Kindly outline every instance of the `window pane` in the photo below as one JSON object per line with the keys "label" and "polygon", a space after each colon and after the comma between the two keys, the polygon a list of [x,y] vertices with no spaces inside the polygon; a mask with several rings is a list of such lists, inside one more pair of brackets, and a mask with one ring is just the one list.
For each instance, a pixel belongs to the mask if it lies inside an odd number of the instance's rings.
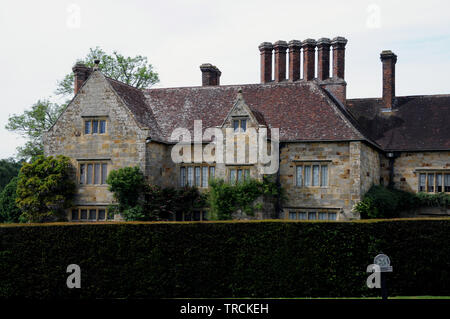
{"label": "window pane", "polygon": [[102,165],[102,184],[106,184],[107,174],[107,165],[108,164],[104,163],[100,165]]}
{"label": "window pane", "polygon": [[230,172],[230,181],[231,183],[235,183],[236,179],[236,171],[235,169],[231,169]]}
{"label": "window pane", "polygon": [[92,129],[93,133],[98,133],[98,120],[93,120],[92,123],[93,125]]}
{"label": "window pane", "polygon": [[183,213],[181,212],[176,212],[175,220],[178,221],[183,221]]}
{"label": "window pane", "polygon": [[93,164],[88,164],[87,167],[87,179],[86,184],[92,184],[93,170]]}
{"label": "window pane", "polygon": [[328,186],[328,167],[327,165],[323,165],[322,167],[321,165],[321,186]]}
{"label": "window pane", "polygon": [[90,128],[91,122],[89,121],[85,121],[85,134],[89,134],[91,133],[91,129]]}
{"label": "window pane", "polygon": [[319,165],[314,165],[313,168],[313,181],[312,186],[319,186]]}
{"label": "window pane", "polygon": [[89,220],[96,220],[96,209],[90,209],[89,212]]}
{"label": "window pane", "polygon": [[211,179],[215,177],[215,167],[213,166],[212,165],[209,169],[209,179]]}
{"label": "window pane", "polygon": [[200,211],[194,211],[193,216],[193,220],[196,221],[200,221]]}
{"label": "window pane", "polygon": [[319,220],[327,220],[327,213],[325,212],[319,212],[318,216],[319,218]]}
{"label": "window pane", "polygon": [[105,220],[106,214],[106,213],[105,209],[99,209],[98,212],[98,220]]}
{"label": "window pane", "polygon": [[102,134],[106,132],[106,122],[105,120],[101,120],[100,123],[100,133]]}
{"label": "window pane", "polygon": [[85,164],[80,164],[80,184],[84,184],[85,182]]}
{"label": "window pane", "polygon": [[303,186],[303,177],[302,173],[303,171],[303,167],[301,166],[297,166],[296,169],[296,186]]}
{"label": "window pane", "polygon": [[100,184],[100,178],[101,170],[100,172],[101,166],[101,164],[100,163],[96,163],[94,169],[95,167],[94,172],[94,184]]}
{"label": "window pane", "polygon": [[427,192],[434,192],[434,174],[430,174],[426,175],[428,176],[428,187]]}
{"label": "window pane", "polygon": [[308,212],[308,220],[316,220],[316,213],[314,212]]}
{"label": "window pane", "polygon": [[208,211],[202,211],[202,219],[203,221],[207,221],[208,219]]}
{"label": "window pane", "polygon": [[304,167],[305,173],[304,171],[305,176],[304,183],[305,186],[310,186],[311,182],[311,166],[306,166]]}
{"label": "window pane", "polygon": [[299,212],[298,215],[298,219],[301,220],[306,220],[307,218],[307,213],[305,212]]}
{"label": "window pane", "polygon": [[202,180],[201,187],[208,187],[208,168],[207,166],[203,166],[202,169]]}
{"label": "window pane", "polygon": [[78,209],[74,209],[72,210],[71,219],[74,221],[78,220]]}
{"label": "window pane", "polygon": [[426,174],[420,174],[419,177],[419,192],[425,192],[426,180]]}
{"label": "window pane", "polygon": [[442,174],[436,174],[436,191],[438,192],[442,192]]}
{"label": "window pane", "polygon": [[195,184],[196,186],[200,186],[200,181],[201,177],[200,172],[201,174],[200,167],[195,167]]}
{"label": "window pane", "polygon": [[444,188],[445,192],[450,192],[450,174],[445,174],[444,177],[444,183],[445,187]]}
{"label": "window pane", "polygon": [[242,182],[243,178],[242,173],[242,171],[243,170],[239,169],[237,171],[237,180],[238,182]]}
{"label": "window pane", "polygon": [[234,132],[238,132],[239,130],[239,120],[233,120],[233,124]]}
{"label": "window pane", "polygon": [[336,220],[337,214],[335,213],[328,213],[328,219],[331,220]]}
{"label": "window pane", "polygon": [[245,169],[244,172],[244,180],[249,180],[250,176],[250,171],[249,169]]}
{"label": "window pane", "polygon": [[193,172],[193,168],[194,167],[191,166],[187,167],[188,171],[188,184],[189,186],[193,186],[194,181],[193,177],[194,179]]}
{"label": "window pane", "polygon": [[81,209],[81,215],[80,219],[83,220],[87,220],[87,210],[85,209]]}
{"label": "window pane", "polygon": [[297,218],[297,213],[295,212],[289,212],[289,219],[292,220],[296,220]]}
{"label": "window pane", "polygon": [[186,171],[185,167],[180,167],[180,186],[185,186],[186,184]]}
{"label": "window pane", "polygon": [[245,120],[241,120],[241,132],[246,132],[246,122],[248,122],[244,119]]}
{"label": "window pane", "polygon": [[190,212],[186,212],[184,215],[184,221],[191,221],[192,219],[192,213]]}

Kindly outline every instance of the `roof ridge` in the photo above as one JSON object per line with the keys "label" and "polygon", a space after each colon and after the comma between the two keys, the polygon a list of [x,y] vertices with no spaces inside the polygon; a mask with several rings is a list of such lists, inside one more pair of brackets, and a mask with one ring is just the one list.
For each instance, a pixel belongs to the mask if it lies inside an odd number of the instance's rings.
{"label": "roof ridge", "polygon": [[[430,97],[450,97],[450,94],[433,94],[425,95],[427,94],[423,94],[421,95],[410,95],[396,96],[396,98],[411,98]],[[346,100],[348,100],[352,101],[363,100],[382,100],[382,97],[370,97],[366,98],[350,98]]]}

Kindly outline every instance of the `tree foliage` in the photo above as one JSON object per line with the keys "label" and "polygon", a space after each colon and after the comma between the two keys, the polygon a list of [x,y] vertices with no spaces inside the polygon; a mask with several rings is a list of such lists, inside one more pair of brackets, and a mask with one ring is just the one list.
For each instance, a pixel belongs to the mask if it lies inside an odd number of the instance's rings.
{"label": "tree foliage", "polygon": [[3,189],[0,194],[0,222],[12,223],[16,223],[20,221],[21,211],[17,205],[16,200],[17,196],[16,191],[19,178],[14,176],[9,183]]}
{"label": "tree foliage", "polygon": [[13,158],[10,158],[6,159],[1,159],[0,162],[0,190],[1,192],[4,188],[12,179],[13,178],[17,176],[19,172],[22,165],[22,161],[16,162]]}
{"label": "tree foliage", "polygon": [[26,138],[28,140],[24,146],[18,148],[18,157],[27,160],[33,159],[37,156],[43,154],[43,147],[42,134],[53,125],[59,116],[63,108],[63,106],[51,102],[47,99],[39,100],[32,106],[30,110],[25,110],[23,114],[14,114],[9,117],[7,125],[5,127],[7,130],[15,132]]}
{"label": "tree foliage", "polygon": [[[154,84],[159,82],[158,74],[153,70],[153,66],[149,63],[146,57],[138,55],[134,57],[126,57],[115,50],[112,54],[108,54],[98,47],[90,48],[90,50],[86,57],[77,61],[82,63],[89,67],[94,67],[96,59],[100,60],[99,67],[103,74],[109,77],[137,88],[146,88]],[[64,96],[71,96],[74,91],[74,77],[73,73],[68,73],[62,80],[58,82],[58,86],[56,90],[56,94]]]}
{"label": "tree foliage", "polygon": [[60,220],[65,220],[65,209],[70,208],[75,194],[75,184],[73,181],[73,168],[68,157],[59,155],[55,157],[51,156],[47,157],[42,156],[38,156],[34,162],[24,164],[21,169],[17,187],[17,202],[18,206],[22,211],[22,218],[27,221],[32,222],[40,222]]}

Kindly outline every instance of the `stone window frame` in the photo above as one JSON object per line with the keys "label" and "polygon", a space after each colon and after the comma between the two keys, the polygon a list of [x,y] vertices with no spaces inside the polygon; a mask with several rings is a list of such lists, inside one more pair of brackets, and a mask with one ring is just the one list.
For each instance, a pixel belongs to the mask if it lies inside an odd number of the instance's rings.
{"label": "stone window frame", "polygon": [[[293,185],[298,188],[330,188],[330,180],[332,161],[330,160],[294,160],[294,168],[293,181]],[[313,185],[313,166],[319,165],[319,185]],[[310,184],[305,186],[305,166],[311,167],[310,174]],[[327,166],[327,178],[326,185],[322,185],[322,166]],[[303,167],[302,170],[302,185],[298,185],[297,180],[297,171],[299,166]]]}
{"label": "stone window frame", "polygon": [[[199,163],[194,163],[188,164],[183,163],[179,165],[178,171],[179,175],[178,184],[180,187],[189,186],[195,186],[202,189],[208,189],[210,180],[215,177],[215,168],[216,168],[215,164]],[[189,167],[192,167],[193,181],[193,185],[189,185],[188,178],[188,171]],[[208,168],[207,169],[208,177],[206,180],[206,186],[203,186],[203,179],[204,167]],[[196,179],[196,167],[200,169],[200,176],[199,178],[200,182],[197,186]],[[182,174],[182,168],[186,169],[185,170],[185,177],[184,184],[182,179],[183,175]],[[210,173],[213,172],[213,174]]]}
{"label": "stone window frame", "polygon": [[[416,171],[418,182],[418,189],[417,187],[418,192],[429,193],[450,193],[450,169],[416,169]],[[432,175],[433,185],[429,186],[430,178]],[[425,185],[422,184],[422,176],[425,180]],[[439,180],[438,176],[441,176],[440,181],[440,186],[438,184],[438,180]],[[442,187],[440,192],[437,187]]]}
{"label": "stone window frame", "polygon": [[[85,205],[87,206],[77,206],[70,209],[70,214],[69,212],[70,220],[69,218],[70,221],[79,222],[88,222],[109,221],[114,220],[114,214],[111,212],[109,212],[107,206],[106,206]],[[99,211],[104,209],[105,213],[105,218],[100,220],[99,219]],[[95,219],[90,219],[90,212],[92,211],[95,210]],[[82,210],[86,211],[86,219],[82,219]],[[73,219],[74,213],[76,210],[77,212],[77,219]]]}
{"label": "stone window frame", "polygon": [[[249,116],[232,116],[231,121],[231,126],[233,129],[234,134],[246,133],[248,128],[249,120],[250,120]],[[242,121],[245,121],[245,128],[243,131],[242,128]],[[236,122],[238,122],[238,130],[236,130],[235,123]]]}
{"label": "stone window frame", "polygon": [[[103,186],[103,187],[107,186],[106,180],[109,172],[109,168],[110,160],[77,160],[78,164],[76,178],[77,176],[77,184],[82,187]],[[88,175],[88,165],[92,165],[93,169],[92,174],[92,183],[86,183]],[[96,164],[100,166],[99,184],[95,184],[95,178]],[[84,165],[84,181],[85,182],[81,183],[81,173],[82,165]],[[103,178],[103,165],[106,165],[106,176],[107,177]]]}
{"label": "stone window frame", "polygon": [[[108,133],[108,120],[107,116],[83,116],[83,135],[91,136],[98,135],[107,135]],[[100,133],[100,125],[101,121],[105,121],[105,131],[104,133]],[[93,122],[97,120],[98,124],[97,133],[93,133]],[[89,122],[90,124],[90,132],[86,134],[86,123]]]}
{"label": "stone window frame", "polygon": [[[242,176],[244,177],[243,181],[251,179],[251,168],[254,166],[252,165],[227,165],[226,176],[226,181],[231,184],[236,185],[238,182],[238,172],[239,170],[246,171],[248,171],[248,174],[246,178],[245,176],[245,171]],[[236,170],[236,177],[234,181],[232,183],[231,178],[231,172],[232,170]]]}
{"label": "stone window frame", "polygon": [[[337,221],[339,218],[339,214],[341,211],[341,209],[337,208],[288,208],[285,211],[284,219],[289,220],[310,220],[319,221],[323,220],[328,221]],[[319,219],[321,214],[326,214],[326,219]],[[294,213],[296,217],[295,219],[291,218]],[[330,216],[334,216],[334,219],[330,219]],[[311,219],[310,216],[314,216],[314,219]]]}
{"label": "stone window frame", "polygon": [[[179,214],[175,214],[174,219],[174,221],[182,222],[187,221],[194,221],[198,222],[209,221],[209,210],[205,208],[196,208],[198,209],[194,209],[190,212],[181,211]],[[198,212],[199,214],[199,219],[195,219],[195,213]],[[190,216],[189,219],[185,217]]]}

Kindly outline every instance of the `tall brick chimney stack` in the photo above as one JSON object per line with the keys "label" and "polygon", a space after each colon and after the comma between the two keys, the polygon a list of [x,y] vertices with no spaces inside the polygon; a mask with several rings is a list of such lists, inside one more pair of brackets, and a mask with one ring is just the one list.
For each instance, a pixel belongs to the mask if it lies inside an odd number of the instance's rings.
{"label": "tall brick chimney stack", "polygon": [[74,73],[74,94],[76,95],[83,84],[88,78],[90,74],[92,71],[92,69],[81,63],[77,63],[73,66],[72,70]]}
{"label": "tall brick chimney stack", "polygon": [[322,81],[328,79],[330,76],[330,51],[331,43],[330,39],[326,38],[321,38],[317,41],[318,53],[318,78]]}
{"label": "tall brick chimney stack", "polygon": [[202,86],[213,86],[220,85],[220,81],[221,71],[215,66],[211,64],[207,63],[200,65],[200,69],[202,73]]}
{"label": "tall brick chimney stack", "polygon": [[292,81],[296,81],[300,79],[300,61],[301,41],[295,40],[291,40],[288,45],[289,47],[289,80]]}
{"label": "tall brick chimney stack", "polygon": [[315,53],[316,41],[313,39],[307,39],[302,42],[303,54],[303,79],[309,81],[309,80],[313,80],[315,75]]}
{"label": "tall brick chimney stack", "polygon": [[261,56],[261,83],[265,83],[273,81],[272,80],[272,57],[273,45],[269,42],[264,42],[259,45],[259,48]]}
{"label": "tall brick chimney stack", "polygon": [[345,47],[347,43],[347,39],[346,39],[342,37],[335,37],[331,42],[331,44],[333,48],[333,77],[336,78],[344,79],[345,63]]}
{"label": "tall brick chimney stack", "polygon": [[383,82],[383,101],[384,107],[388,109],[392,109],[394,103],[395,97],[395,65],[397,61],[397,56],[393,52],[389,50],[381,51],[380,58],[382,62]]}
{"label": "tall brick chimney stack", "polygon": [[287,42],[280,40],[276,42],[275,42],[273,48],[274,46],[275,58],[275,68],[274,73],[275,82],[280,82],[286,80],[286,51],[288,47],[288,46]]}

